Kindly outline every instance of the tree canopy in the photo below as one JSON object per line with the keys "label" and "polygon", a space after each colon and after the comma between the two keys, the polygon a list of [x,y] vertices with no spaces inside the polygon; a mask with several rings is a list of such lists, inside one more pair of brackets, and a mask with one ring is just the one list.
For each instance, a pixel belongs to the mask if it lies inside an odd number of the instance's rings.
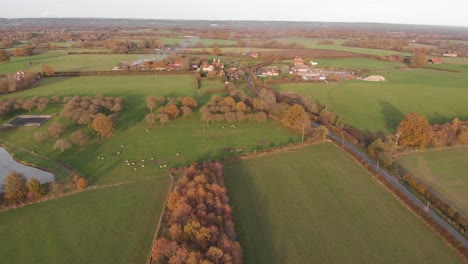
{"label": "tree canopy", "polygon": [[94,119],[91,125],[92,129],[94,130],[101,135],[101,140],[102,138],[111,136],[114,130],[114,127],[112,122],[109,117],[103,114],[98,114]]}
{"label": "tree canopy", "polygon": [[423,115],[414,113],[409,113],[399,125],[397,131],[398,141],[400,145],[407,146],[413,148],[424,148],[430,143],[433,136],[433,129],[432,127]]}

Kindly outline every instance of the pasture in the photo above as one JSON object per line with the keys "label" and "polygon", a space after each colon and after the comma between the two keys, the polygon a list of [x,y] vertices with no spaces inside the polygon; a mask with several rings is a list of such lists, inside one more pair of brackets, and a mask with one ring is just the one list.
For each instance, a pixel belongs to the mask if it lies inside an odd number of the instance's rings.
{"label": "pasture", "polygon": [[124,264],[131,263],[144,263],[152,241],[152,236],[155,230],[158,217],[162,210],[170,181],[168,176],[164,175],[159,178],[155,178],[86,192],[1,213],[0,222],[0,253],[3,263],[118,263]]}
{"label": "pasture", "polygon": [[[149,112],[145,104],[146,97],[150,95],[176,98],[182,96],[193,96],[201,107],[212,95],[203,93],[198,93],[194,87],[193,75],[162,75],[157,77],[151,76],[122,76],[102,77],[50,78],[41,81],[39,87],[22,92],[8,95],[7,97],[59,96],[76,95],[80,96],[102,94],[106,96],[121,96],[125,98],[125,108],[119,118],[119,123],[113,136],[102,141],[86,127],[73,124],[57,116],[39,128],[27,127],[0,134],[0,139],[26,148],[44,156],[64,162],[72,166],[89,179],[91,185],[98,185],[157,175],[164,171],[160,166],[166,164],[170,167],[199,161],[216,159],[226,156],[238,154],[229,152],[228,148],[241,148],[246,151],[300,140],[300,136],[271,120],[264,123],[246,122],[238,124],[233,128],[224,123],[216,123],[204,128],[198,112],[187,118],[181,117],[163,126],[158,124],[147,133],[146,128],[145,115]],[[34,132],[43,131],[47,133],[47,128],[54,122],[60,122],[67,125],[67,129],[63,137],[68,137],[75,129],[83,128],[93,139],[88,145],[81,147],[74,147],[62,153],[52,147],[56,139],[50,138],[42,144],[36,144],[33,137]],[[126,165],[126,160],[134,162],[131,166]],[[21,159],[21,151],[17,157]],[[104,156],[104,160],[96,159]]]}
{"label": "pasture", "polygon": [[405,66],[404,64],[399,62],[395,62],[383,61],[374,59],[366,58],[352,58],[348,59],[322,59],[312,60],[319,63],[318,67],[336,68],[340,68],[357,70],[361,70],[368,69],[366,70],[387,69],[393,69]]}
{"label": "pasture", "polygon": [[291,43],[296,42],[296,43],[304,45],[305,48],[314,49],[320,49],[331,50],[351,52],[360,53],[370,55],[376,55],[378,56],[395,54],[404,55],[410,55],[406,53],[388,50],[374,49],[365,48],[351,47],[341,46],[342,41],[335,41],[335,44],[326,45],[318,44],[320,39],[309,38],[297,37],[286,37],[284,38],[275,38],[274,40],[284,43]]}
{"label": "pasture", "polygon": [[[144,58],[154,58],[161,59],[162,55],[154,55],[148,54],[144,55],[132,54],[80,54],[68,55],[66,51],[60,50],[55,50],[38,55],[23,57],[12,57],[10,62],[6,63],[0,64],[0,74],[14,73],[19,70],[24,70],[41,71],[42,65],[48,65],[54,67],[55,71],[109,71],[121,61],[129,61]],[[73,52],[84,52],[78,49]]]}
{"label": "pasture", "polygon": [[416,154],[404,156],[399,159],[399,163],[405,170],[428,186],[432,190],[439,194],[444,200],[448,202],[456,208],[463,214],[468,217],[468,162],[468,148],[459,148],[450,150],[432,151]]}
{"label": "pasture", "polygon": [[295,83],[272,85],[274,89],[287,92],[292,92],[310,97],[321,101],[341,117],[344,123],[352,125],[362,130],[377,131],[383,131],[387,133],[393,133],[406,114],[413,112],[424,114],[430,123],[443,123],[453,120],[456,116],[463,120],[468,119],[468,109],[466,105],[468,98],[468,88],[464,84],[468,82],[468,70],[461,72],[451,72],[428,69],[396,69],[375,71],[371,73],[384,76],[388,81],[379,83],[360,81],[345,81],[337,83]]}
{"label": "pasture", "polygon": [[224,164],[225,178],[234,212],[237,232],[243,249],[244,264],[277,263],[461,263],[461,261],[442,240],[424,225],[369,175],[347,154],[329,142],[288,152],[270,155]]}

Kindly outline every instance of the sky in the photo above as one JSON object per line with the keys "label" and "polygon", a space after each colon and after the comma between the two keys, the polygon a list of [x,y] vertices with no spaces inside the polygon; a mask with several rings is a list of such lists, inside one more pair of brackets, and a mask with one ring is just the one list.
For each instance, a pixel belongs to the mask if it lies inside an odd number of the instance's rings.
{"label": "sky", "polygon": [[1,18],[73,17],[118,18],[173,19],[230,20],[306,21],[345,22],[367,22],[436,25],[463,26],[468,28],[468,0],[462,0],[354,0],[324,0],[320,1],[314,0],[236,0],[230,1],[216,0],[79,0],[16,0],[12,1],[2,1],[0,12]]}

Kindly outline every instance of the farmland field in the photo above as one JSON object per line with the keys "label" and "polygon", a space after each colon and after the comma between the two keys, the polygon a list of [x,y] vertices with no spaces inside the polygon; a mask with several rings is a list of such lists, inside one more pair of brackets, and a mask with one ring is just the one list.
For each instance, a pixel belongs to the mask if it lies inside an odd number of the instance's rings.
{"label": "farmland field", "polygon": [[[363,130],[393,132],[407,113],[414,112],[424,114],[431,123],[443,123],[458,117],[463,120],[468,119],[468,109],[466,105],[468,98],[468,87],[464,85],[468,80],[468,70],[461,72],[450,72],[426,69],[402,70],[378,70],[372,73],[384,76],[388,81],[379,83],[359,81],[345,81],[338,83],[321,84],[315,83],[295,83],[275,85],[271,88],[283,91],[306,95],[325,103],[330,109],[338,114],[346,124],[350,124]],[[462,69],[463,65],[459,65],[458,69]]]}
{"label": "farmland field", "polygon": [[351,52],[360,53],[370,55],[379,55],[377,56],[394,54],[405,55],[409,55],[406,53],[388,50],[374,49],[363,48],[351,47],[342,46],[340,41],[334,42],[337,44],[327,45],[323,45],[317,44],[319,40],[312,38],[305,38],[297,37],[291,38],[279,38],[273,39],[280,42],[287,43],[291,43],[295,42],[304,45],[305,48],[314,49],[320,49],[331,50]]}
{"label": "farmland field", "polygon": [[152,236],[156,227],[157,219],[162,210],[170,181],[165,174],[162,178],[155,178],[86,192],[1,213],[0,222],[0,254],[3,263],[119,263],[123,264],[132,263],[144,263],[152,241]]}
{"label": "farmland field", "polygon": [[436,151],[404,156],[398,162],[410,173],[428,186],[456,208],[463,214],[468,217],[468,162],[468,148],[462,148],[450,150]]}
{"label": "farmland field", "polygon": [[271,155],[225,164],[225,178],[234,211],[236,226],[240,241],[243,247],[244,263],[415,263],[461,263],[457,256],[428,228],[424,225],[345,153],[330,143],[325,143],[290,152]]}
{"label": "farmland field", "polygon": [[207,46],[218,45],[235,45],[236,41],[231,40],[219,39],[208,39],[188,38],[161,38],[161,42],[164,44],[169,44],[173,45],[174,44],[178,44],[182,45],[185,43],[189,45],[194,45],[198,43],[202,43],[202,44]]}
{"label": "farmland field", "polygon": [[[41,66],[45,64],[54,67],[55,71],[87,71],[112,70],[119,62],[129,60],[134,60],[142,58],[161,58],[161,55],[152,55],[148,54],[144,55],[130,54],[83,54],[67,55],[67,52],[63,51],[51,51],[43,54],[25,57],[12,57],[11,62],[0,64],[0,74],[13,73],[19,70],[28,70],[41,71]],[[78,49],[73,52],[81,52]]]}
{"label": "farmland field", "polygon": [[[52,148],[54,140],[50,139],[42,144],[35,144],[33,137],[34,131],[46,131],[52,123],[58,121],[68,125],[64,137],[68,137],[70,133],[79,128],[91,133],[88,127],[71,124],[57,116],[39,128],[30,127],[0,134],[0,139],[26,148],[44,156],[62,161],[72,166],[89,179],[91,185],[98,185],[111,182],[118,182],[148,176],[159,175],[162,170],[160,164],[174,166],[236,154],[228,152],[224,149],[235,147],[243,148],[246,152],[252,148],[264,148],[274,144],[285,143],[300,140],[299,136],[271,120],[264,123],[253,123],[245,122],[238,124],[234,128],[222,123],[203,128],[199,113],[186,118],[180,118],[171,122],[164,126],[157,124],[150,132],[146,132],[145,116],[149,111],[145,105],[145,98],[150,95],[176,97],[182,96],[193,96],[200,106],[210,98],[212,94],[197,93],[193,83],[193,75],[164,76],[121,76],[65,78],[49,78],[41,81],[39,87],[22,92],[9,95],[5,97],[61,96],[76,95],[81,96],[101,94],[108,96],[125,96],[125,109],[120,115],[117,129],[112,137],[101,142],[96,135],[90,145],[80,148],[73,148],[62,153]],[[136,162],[135,166],[127,166],[125,160]],[[103,156],[106,160],[97,160],[98,156]],[[122,155],[116,156],[116,151],[121,151]],[[140,160],[147,160],[144,165]],[[181,156],[175,156],[179,151]],[[120,148],[123,143],[125,148]]]}
{"label": "farmland field", "polygon": [[354,58],[350,59],[318,59],[314,61],[319,63],[319,67],[339,68],[352,69],[356,70],[361,69],[367,69],[371,70],[380,69],[392,69],[404,66],[404,64],[399,62],[391,62],[378,60],[374,59],[364,58]]}

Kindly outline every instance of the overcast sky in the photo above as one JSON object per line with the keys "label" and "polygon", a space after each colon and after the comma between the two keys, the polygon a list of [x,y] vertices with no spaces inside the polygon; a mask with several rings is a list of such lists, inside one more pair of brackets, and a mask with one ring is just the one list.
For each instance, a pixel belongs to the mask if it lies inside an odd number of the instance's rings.
{"label": "overcast sky", "polygon": [[429,0],[282,0],[235,0],[231,1],[217,0],[79,0],[10,0],[1,2],[0,17],[7,18],[52,17],[90,17],[113,18],[185,19],[222,20],[259,20],[356,22],[373,22],[463,26],[468,26],[468,0],[447,0],[443,1]]}

